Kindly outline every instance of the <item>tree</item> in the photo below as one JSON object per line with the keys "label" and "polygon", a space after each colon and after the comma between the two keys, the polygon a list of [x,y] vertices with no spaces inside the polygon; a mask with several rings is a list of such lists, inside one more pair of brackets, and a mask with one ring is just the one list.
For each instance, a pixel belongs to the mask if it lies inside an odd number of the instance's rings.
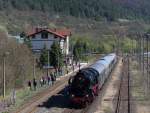
{"label": "tree", "polygon": [[136,49],[136,43],[137,43],[134,39],[133,41],[129,38],[126,37],[121,43],[122,51],[126,53],[129,53],[132,49]]}
{"label": "tree", "polygon": [[74,46],[73,51],[74,60],[76,63],[76,65],[78,61],[79,62],[81,58],[82,54],[81,56],[82,52],[82,48],[81,45],[82,47],[80,40],[77,40]]}
{"label": "tree", "polygon": [[21,32],[23,33],[20,33],[20,37],[24,39],[24,44],[26,44],[30,49],[32,46],[30,38],[28,38],[25,32]]}
{"label": "tree", "polygon": [[26,33],[25,32],[21,32],[20,35],[21,38],[25,38],[26,37]]}
{"label": "tree", "polygon": [[62,68],[63,64],[63,57],[62,52],[60,46],[58,42],[54,42],[51,47],[50,54],[50,63],[56,70],[57,72],[57,70]]}
{"label": "tree", "polygon": [[[5,65],[7,70],[6,75],[6,88],[8,93],[13,88],[23,88],[21,87],[26,86],[26,81],[32,78],[34,76],[32,75],[33,69],[33,59],[32,54],[28,47],[22,44],[18,44],[13,38],[8,38],[6,33],[4,31],[0,31],[0,65],[0,72],[1,74],[2,72],[2,67],[3,55],[5,52],[9,52],[9,55],[6,56],[6,63]],[[2,94],[2,87],[3,79],[0,79],[0,94]],[[37,76],[41,75],[41,71],[38,71],[37,74]],[[2,78],[2,74],[0,76],[0,78]]]}
{"label": "tree", "polygon": [[44,44],[44,49],[43,47],[42,52],[40,58],[40,67],[42,67],[48,63],[48,52],[45,45]]}

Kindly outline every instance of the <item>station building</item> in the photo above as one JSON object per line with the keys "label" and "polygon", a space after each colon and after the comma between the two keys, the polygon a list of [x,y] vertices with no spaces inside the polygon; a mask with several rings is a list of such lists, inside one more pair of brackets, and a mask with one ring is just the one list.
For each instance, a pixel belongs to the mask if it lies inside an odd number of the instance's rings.
{"label": "station building", "polygon": [[53,43],[56,41],[60,44],[60,48],[61,48],[63,54],[67,56],[69,53],[69,39],[71,35],[71,31],[68,29],[51,29],[44,27],[38,27],[36,28],[31,31],[27,33],[27,37],[30,39],[31,43],[32,50],[34,53],[38,53],[40,54],[42,49],[43,49],[45,45],[47,49],[50,50]]}

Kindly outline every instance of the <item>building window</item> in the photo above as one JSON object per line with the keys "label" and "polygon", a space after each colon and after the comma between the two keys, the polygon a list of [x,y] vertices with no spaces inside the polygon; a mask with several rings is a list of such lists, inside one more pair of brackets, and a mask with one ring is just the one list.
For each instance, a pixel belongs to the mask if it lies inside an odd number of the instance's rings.
{"label": "building window", "polygon": [[35,38],[35,35],[32,35],[32,38]]}
{"label": "building window", "polygon": [[41,36],[43,39],[47,39],[48,37],[48,33],[47,32],[43,32],[42,31]]}
{"label": "building window", "polygon": [[56,34],[54,37],[55,38],[57,38]]}

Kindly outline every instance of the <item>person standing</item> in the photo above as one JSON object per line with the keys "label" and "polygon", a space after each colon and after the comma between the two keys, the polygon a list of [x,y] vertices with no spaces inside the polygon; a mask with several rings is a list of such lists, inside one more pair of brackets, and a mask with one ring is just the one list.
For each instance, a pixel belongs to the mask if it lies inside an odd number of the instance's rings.
{"label": "person standing", "polygon": [[32,90],[31,83],[30,79],[28,82],[28,86],[30,90]]}
{"label": "person standing", "polygon": [[74,64],[73,66],[73,73],[74,71]]}
{"label": "person standing", "polygon": [[79,71],[81,68],[81,64],[79,62]]}
{"label": "person standing", "polygon": [[54,83],[55,79],[53,74],[51,74],[52,86]]}
{"label": "person standing", "polygon": [[54,75],[54,81],[56,81],[56,75]]}
{"label": "person standing", "polygon": [[43,86],[45,84],[45,80],[44,76],[42,77],[43,81]]}
{"label": "person standing", "polygon": [[42,79],[41,77],[40,82],[41,88],[43,85],[43,77]]}
{"label": "person standing", "polygon": [[51,85],[51,80],[50,76],[47,76],[47,81],[48,85]]}
{"label": "person standing", "polygon": [[33,82],[34,90],[36,90],[37,84],[36,79],[34,77]]}
{"label": "person standing", "polygon": [[45,75],[44,79],[45,83],[44,82],[45,86],[47,83],[47,77]]}

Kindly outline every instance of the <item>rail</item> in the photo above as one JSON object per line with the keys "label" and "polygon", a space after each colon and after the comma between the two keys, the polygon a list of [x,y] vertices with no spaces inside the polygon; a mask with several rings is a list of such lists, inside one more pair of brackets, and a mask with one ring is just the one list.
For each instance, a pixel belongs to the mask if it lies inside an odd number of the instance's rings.
{"label": "rail", "polygon": [[130,80],[129,65],[129,58],[128,56],[124,59],[123,60],[123,67],[122,74],[120,79],[120,83],[118,91],[116,106],[115,113],[130,113],[131,109],[130,111]]}

